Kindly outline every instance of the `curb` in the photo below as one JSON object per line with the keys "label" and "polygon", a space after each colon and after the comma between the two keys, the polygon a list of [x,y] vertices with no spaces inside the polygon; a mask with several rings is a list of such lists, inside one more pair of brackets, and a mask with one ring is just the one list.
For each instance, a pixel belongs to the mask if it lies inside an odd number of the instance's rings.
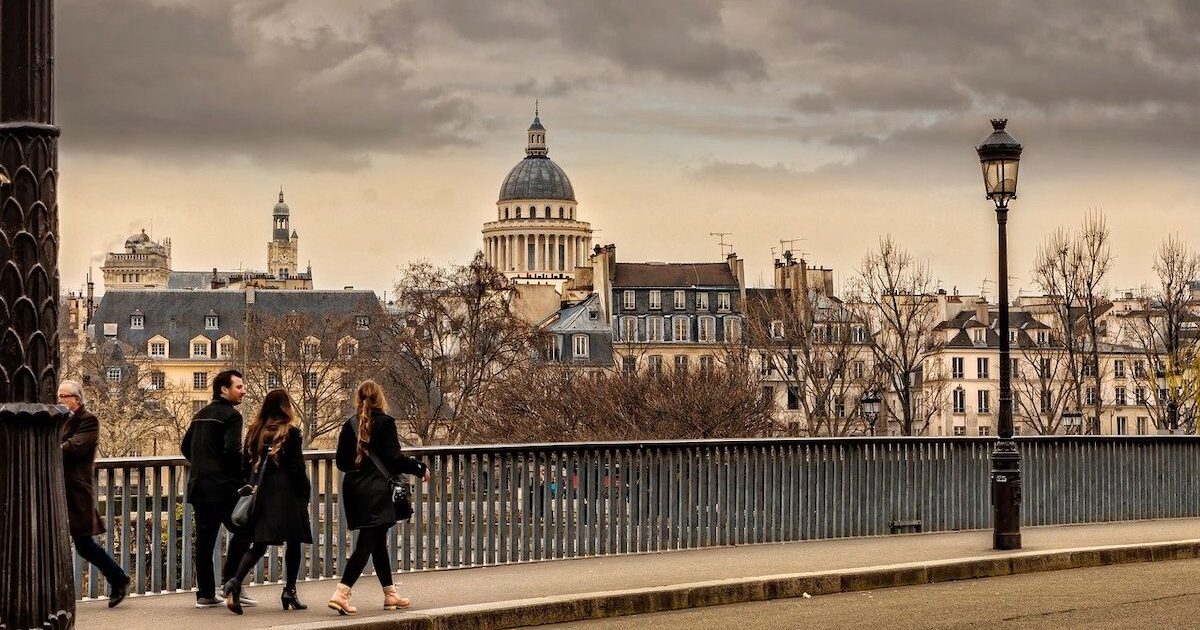
{"label": "curb", "polygon": [[352,620],[332,619],[327,621],[281,626],[289,630],[322,630],[333,627],[350,630],[496,630],[667,611],[697,607],[859,591],[971,579],[1120,564],[1200,558],[1200,539],[1168,542],[1064,549],[1046,552],[1023,552],[862,568],[730,579],[645,588],[578,594],[449,607]]}

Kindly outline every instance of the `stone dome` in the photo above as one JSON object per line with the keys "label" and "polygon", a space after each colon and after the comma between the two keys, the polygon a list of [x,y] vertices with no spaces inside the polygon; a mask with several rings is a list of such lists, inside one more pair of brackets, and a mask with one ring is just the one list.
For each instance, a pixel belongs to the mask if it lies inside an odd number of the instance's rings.
{"label": "stone dome", "polygon": [[571,182],[563,170],[547,156],[528,156],[515,165],[505,178],[500,189],[498,202],[528,199],[564,200],[576,201]]}
{"label": "stone dome", "polygon": [[135,234],[126,239],[125,243],[126,247],[131,247],[142,244],[149,243],[150,238],[143,229],[139,234]]}
{"label": "stone dome", "polygon": [[273,207],[273,214],[277,216],[286,216],[290,214],[290,208],[284,201],[284,194],[281,188],[278,199],[278,203]]}

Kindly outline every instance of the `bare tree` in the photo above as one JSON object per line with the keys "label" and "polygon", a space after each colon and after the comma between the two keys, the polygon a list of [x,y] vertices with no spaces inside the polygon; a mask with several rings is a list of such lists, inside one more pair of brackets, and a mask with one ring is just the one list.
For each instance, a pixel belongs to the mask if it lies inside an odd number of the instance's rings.
{"label": "bare tree", "polygon": [[338,430],[344,417],[350,410],[353,392],[364,373],[365,360],[361,348],[364,335],[349,313],[344,317],[326,317],[321,321],[313,321],[310,317],[296,312],[280,315],[251,312],[247,317],[247,332],[231,358],[229,367],[243,371],[247,397],[242,405],[248,415],[254,413],[268,392],[277,388],[287,389],[294,402],[307,445]]}
{"label": "bare tree", "polygon": [[488,264],[480,251],[468,265],[437,267],[426,261],[409,264],[395,287],[397,298],[384,326],[379,327],[371,348],[370,370],[388,390],[394,406],[404,410],[396,416],[408,424],[408,433],[424,444],[446,441],[456,443],[475,433],[470,427],[506,375],[530,364],[543,344],[543,334],[513,312],[513,300],[518,289],[501,273]]}
{"label": "bare tree", "polygon": [[[1112,263],[1109,232],[1102,213],[1092,212],[1086,216],[1077,234],[1060,228],[1047,238],[1037,253],[1033,271],[1034,283],[1053,300],[1055,338],[1062,346],[1069,370],[1073,406],[1080,410],[1089,409],[1088,433],[1098,433],[1103,409],[1102,384],[1104,377],[1104,367],[1099,360],[1103,333],[1100,321],[1101,312],[1109,302],[1102,289]],[[1091,401],[1084,399],[1084,386],[1090,387],[1095,394]]]}
{"label": "bare tree", "polygon": [[[1154,258],[1153,267],[1158,285],[1153,293],[1145,297],[1145,307],[1126,316],[1131,321],[1124,331],[1152,369],[1135,375],[1135,380],[1142,388],[1159,393],[1151,400],[1148,396],[1144,402],[1157,428],[1183,428],[1190,433],[1195,431],[1196,404],[1200,381],[1195,368],[1200,357],[1200,319],[1194,311],[1196,304],[1191,298],[1190,285],[1200,274],[1200,256],[1176,236],[1170,236],[1162,242]],[[1181,424],[1177,427],[1169,427],[1169,409],[1171,405],[1175,405]]]}
{"label": "bare tree", "polygon": [[1049,342],[1045,344],[1025,343],[1019,348],[1018,370],[1012,374],[1012,389],[1014,404],[1014,422],[1021,424],[1040,435],[1054,435],[1062,429],[1063,413],[1072,405],[1074,389],[1068,356],[1058,343]]}
{"label": "bare tree", "polygon": [[755,292],[747,298],[747,337],[751,347],[757,352],[765,370],[779,375],[804,414],[806,436],[840,436],[861,432],[865,423],[857,410],[861,394],[873,385],[873,370],[869,361],[871,352],[866,343],[866,324],[838,299],[819,295],[800,295],[801,291],[778,289]]}
{"label": "bare tree", "polygon": [[133,348],[116,341],[108,341],[78,355],[78,359],[64,375],[66,379],[81,381],[86,408],[99,418],[98,454],[103,457],[128,457],[141,455],[150,451],[162,428],[172,423],[171,410],[164,403],[165,395],[163,391],[148,387],[145,380],[155,367],[147,357],[137,354]]}
{"label": "bare tree", "polygon": [[926,265],[917,261],[889,236],[880,240],[878,251],[868,252],[852,287],[860,304],[859,319],[873,323],[868,343],[885,389],[894,400],[884,397],[883,413],[898,423],[902,435],[917,435],[925,432],[932,417],[940,413],[945,403],[943,393],[945,380],[926,372],[927,366],[932,372],[943,343],[933,330],[937,323],[937,300],[932,294],[934,286]]}

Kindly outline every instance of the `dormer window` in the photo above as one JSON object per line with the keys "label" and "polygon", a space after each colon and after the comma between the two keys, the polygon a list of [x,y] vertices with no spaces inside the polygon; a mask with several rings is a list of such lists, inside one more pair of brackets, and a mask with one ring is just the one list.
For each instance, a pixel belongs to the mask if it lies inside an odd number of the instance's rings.
{"label": "dormer window", "polygon": [[588,312],[589,320],[598,320],[598,310],[595,308],[590,308]]}
{"label": "dormer window", "polygon": [[209,357],[209,344],[205,342],[198,342],[192,342],[192,358],[205,357]]}
{"label": "dormer window", "polygon": [[730,294],[726,292],[719,292],[718,295],[718,311],[728,311],[731,309]]}
{"label": "dormer window", "polygon": [[770,324],[770,334],[772,339],[783,339],[783,324],[782,320],[773,320]]}
{"label": "dormer window", "polygon": [[140,314],[130,315],[130,330],[140,330],[144,329],[144,316]]}
{"label": "dormer window", "polygon": [[674,310],[684,310],[686,307],[686,292],[682,290],[675,290],[674,293]]}
{"label": "dormer window", "polygon": [[974,342],[979,343],[983,343],[985,340],[985,333],[984,329],[980,328],[976,328],[973,332],[973,336]]}
{"label": "dormer window", "polygon": [[214,330],[218,329],[219,325],[219,318],[216,314],[205,315],[205,330]]}
{"label": "dormer window", "polygon": [[367,316],[355,316],[355,322],[356,328],[360,330],[368,330],[370,323],[370,318]]}

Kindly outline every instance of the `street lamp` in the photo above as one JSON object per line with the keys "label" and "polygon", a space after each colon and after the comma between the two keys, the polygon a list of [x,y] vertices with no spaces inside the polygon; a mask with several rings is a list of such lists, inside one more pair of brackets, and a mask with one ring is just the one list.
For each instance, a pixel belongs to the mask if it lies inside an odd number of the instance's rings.
{"label": "street lamp", "polygon": [[1082,434],[1082,412],[1078,410],[1063,411],[1062,417],[1064,426],[1068,435],[1073,434]]}
{"label": "street lamp", "polygon": [[1020,456],[1013,438],[1014,431],[1012,409],[1006,224],[1009,200],[1016,198],[1017,175],[1022,146],[1005,130],[1007,119],[997,118],[991,120],[993,131],[977,148],[985,185],[986,197],[994,202],[998,230],[998,280],[1000,363],[1000,378],[998,439],[991,456],[992,471],[991,484],[993,515],[993,547],[998,550],[1021,549],[1020,518],[1021,487],[1020,470]]}
{"label": "street lamp", "polygon": [[870,433],[872,437],[875,435],[875,429],[878,418],[880,414],[881,399],[877,392],[871,390],[864,393],[860,401],[860,408],[869,425]]}

